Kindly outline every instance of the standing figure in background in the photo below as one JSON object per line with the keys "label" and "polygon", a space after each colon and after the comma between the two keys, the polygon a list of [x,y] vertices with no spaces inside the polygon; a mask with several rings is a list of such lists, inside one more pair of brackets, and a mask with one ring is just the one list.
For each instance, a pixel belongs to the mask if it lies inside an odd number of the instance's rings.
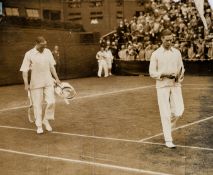
{"label": "standing figure in background", "polygon": [[52,53],[56,63],[56,70],[59,74],[60,72],[61,62],[60,58],[59,47],[58,45],[55,45],[53,50]]}
{"label": "standing figure in background", "polygon": [[210,43],[209,41],[209,44],[207,45],[208,49],[208,54],[207,52],[208,59],[213,59],[213,38]]}
{"label": "standing figure in background", "polygon": [[195,59],[195,56],[196,54],[194,50],[194,46],[193,42],[191,42],[189,48],[188,46],[187,56],[188,54],[188,59],[191,60]]}
{"label": "standing figure in background", "polygon": [[102,74],[103,69],[104,71],[104,77],[108,77],[108,71],[106,59],[104,47],[101,47],[100,51],[98,51],[96,55],[96,59],[98,60],[98,77],[100,78]]}
{"label": "standing figure in background", "polygon": [[161,119],[162,124],[165,143],[168,148],[174,148],[175,146],[173,143],[172,134],[172,130],[175,126],[176,121],[181,117],[184,111],[184,105],[182,96],[181,83],[183,79],[184,74],[184,70],[183,63],[180,51],[171,46],[173,38],[171,30],[164,30],[161,34],[162,43],[161,47],[154,51],[151,57],[149,70],[150,76],[156,80],[157,95],[159,108]]}
{"label": "standing figure in background", "polygon": [[105,49],[105,54],[108,71],[108,74],[109,76],[112,75],[111,70],[112,69],[113,57],[111,50],[110,51],[109,47],[108,45]]}

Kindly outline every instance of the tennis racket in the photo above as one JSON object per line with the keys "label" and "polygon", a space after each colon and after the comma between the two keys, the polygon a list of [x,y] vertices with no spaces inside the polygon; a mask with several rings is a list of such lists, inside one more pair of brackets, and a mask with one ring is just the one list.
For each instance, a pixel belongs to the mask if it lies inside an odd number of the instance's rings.
{"label": "tennis racket", "polygon": [[35,122],[35,118],[33,112],[33,105],[31,95],[31,93],[29,89],[27,93],[28,93],[29,106],[28,107],[28,119],[30,123],[34,123]]}
{"label": "tennis racket", "polygon": [[77,94],[73,86],[72,87],[69,83],[63,82],[60,84],[56,84],[55,91],[59,96],[63,98],[66,104],[69,104],[69,100],[74,98],[76,95]]}

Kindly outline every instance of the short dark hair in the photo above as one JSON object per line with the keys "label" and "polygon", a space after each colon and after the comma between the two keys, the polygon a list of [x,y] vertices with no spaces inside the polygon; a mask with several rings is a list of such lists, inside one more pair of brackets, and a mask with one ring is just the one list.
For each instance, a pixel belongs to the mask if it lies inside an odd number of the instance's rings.
{"label": "short dark hair", "polygon": [[42,36],[38,36],[35,41],[37,44],[44,42],[46,42],[46,39]]}
{"label": "short dark hair", "polygon": [[161,37],[166,37],[164,36],[172,35],[172,34],[171,30],[167,29],[163,30],[161,33]]}

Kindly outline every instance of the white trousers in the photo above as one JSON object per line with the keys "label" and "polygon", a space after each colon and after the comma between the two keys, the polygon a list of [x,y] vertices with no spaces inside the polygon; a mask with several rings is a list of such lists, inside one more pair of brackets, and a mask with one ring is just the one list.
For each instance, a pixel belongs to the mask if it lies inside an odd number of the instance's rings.
{"label": "white trousers", "polygon": [[44,119],[50,120],[54,120],[55,106],[55,102],[54,87],[52,86],[47,87],[34,89],[31,90],[31,94],[33,106],[35,119],[36,119],[35,123],[37,127],[43,126],[42,125],[42,116],[43,100],[45,100],[46,104],[44,115]]}
{"label": "white trousers", "polygon": [[172,141],[172,135],[171,130],[172,132],[171,125],[171,118],[174,117],[181,117],[184,111],[184,105],[183,100],[181,87],[164,87],[162,88],[157,88],[157,95],[159,108],[161,119],[162,126],[163,130],[164,138],[166,142],[168,141]]}
{"label": "white trousers", "polygon": [[98,76],[101,77],[102,72],[104,69],[104,77],[107,77],[108,75],[108,69],[107,64],[105,60],[98,60]]}

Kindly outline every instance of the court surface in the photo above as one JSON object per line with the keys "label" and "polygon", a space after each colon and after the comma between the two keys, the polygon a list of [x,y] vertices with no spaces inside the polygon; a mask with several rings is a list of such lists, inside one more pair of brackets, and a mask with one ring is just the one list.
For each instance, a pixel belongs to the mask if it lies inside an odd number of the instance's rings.
{"label": "court surface", "polygon": [[178,121],[177,127],[173,132],[174,143],[177,145],[177,149],[169,149],[165,147],[162,132],[161,125],[157,103],[155,84],[154,80],[143,76],[114,76],[107,78],[95,78],[97,77],[68,80],[75,88],[78,94],[75,99],[71,100],[69,105],[65,104],[62,99],[57,97],[55,121],[51,123],[53,129],[53,133],[47,132],[41,135],[37,135],[35,125],[28,122],[27,115],[27,96],[23,85],[10,86],[0,87],[0,171],[2,175],[134,175],[138,174],[147,175],[151,174],[155,175],[162,174],[193,175],[209,175],[213,174],[213,135],[212,131],[213,121],[213,77],[204,77],[186,76],[183,85],[183,94],[185,105],[185,113],[181,120]]}

